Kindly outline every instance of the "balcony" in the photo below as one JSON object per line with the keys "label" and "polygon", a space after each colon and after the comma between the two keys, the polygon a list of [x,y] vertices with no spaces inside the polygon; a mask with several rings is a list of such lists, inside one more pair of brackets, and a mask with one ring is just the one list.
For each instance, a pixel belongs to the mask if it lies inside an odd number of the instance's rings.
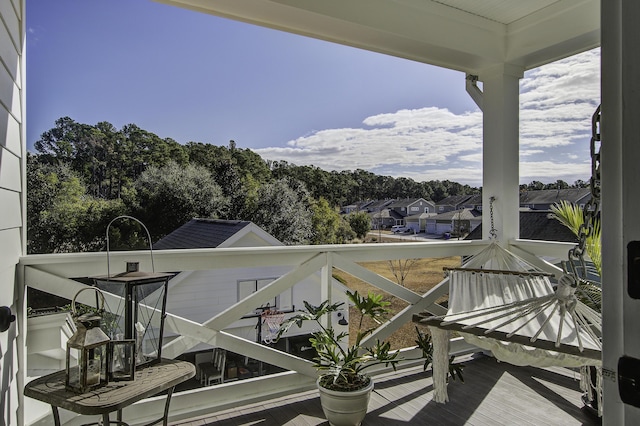
{"label": "balcony", "polygon": [[[448,241],[442,242],[212,249],[155,251],[154,255],[156,271],[188,271],[243,267],[278,266],[287,267],[289,271],[263,288],[201,324],[169,313],[166,322],[167,332],[179,336],[163,346],[163,357],[174,358],[201,343],[223,348],[287,370],[282,373],[178,392],[173,397],[170,415],[171,422],[200,424],[233,416],[229,411],[247,403],[252,416],[277,416],[285,407],[302,417],[313,417],[308,424],[320,424],[325,421],[316,402],[315,380],[317,373],[309,361],[233,335],[225,330],[246,313],[314,274],[318,273],[321,299],[335,299],[340,295],[332,294],[331,271],[335,268],[355,276],[381,290],[407,302],[408,306],[376,331],[368,340],[383,339],[412,319],[413,314],[427,310],[440,315],[446,310],[434,302],[447,293],[446,281],[424,294],[417,294],[360,266],[358,262],[412,258],[429,258],[473,255],[485,247],[488,241]],[[369,425],[396,419],[400,425],[414,418],[445,418],[448,412],[455,412],[468,420],[485,418],[495,407],[513,403],[516,408],[506,410],[515,413],[520,410],[531,417],[531,406],[542,413],[556,409],[581,423],[588,421],[581,414],[577,381],[567,380],[566,373],[512,367],[483,358],[469,361],[465,371],[466,385],[453,384],[450,406],[431,403],[430,375],[414,364],[404,365],[395,375],[381,370],[379,392],[370,406],[371,416],[366,418]],[[106,272],[105,254],[101,253],[34,255],[21,258],[21,284],[69,299],[84,285],[69,278],[97,275]],[[552,274],[559,271],[538,256],[565,258],[571,244],[521,240],[512,240],[509,249]],[[152,398],[123,411],[126,422],[139,425],[157,416],[163,409],[163,398]],[[116,252],[111,254],[112,265],[128,260],[140,261],[142,270],[150,270],[148,252]],[[26,424],[51,421],[49,408],[28,400]],[[451,352],[461,354],[473,353],[473,348],[456,339]],[[88,421],[63,411],[63,424],[76,425]],[[510,397],[527,387],[532,401],[520,402]],[[221,424],[244,424],[241,417]],[[277,419],[266,424],[282,424]],[[298,424],[292,416],[290,424]],[[458,418],[450,424],[460,424]],[[469,405],[471,394],[475,399]]]}
{"label": "balcony", "polygon": [[[372,396],[364,423],[369,426],[408,425],[430,425],[455,426],[463,424],[484,425],[532,425],[536,424],[559,425],[599,425],[598,421],[581,407],[580,393],[576,391],[576,378],[565,371],[552,371],[526,367],[517,367],[480,355],[464,358],[466,383],[454,382],[449,385],[451,401],[443,405],[432,401],[432,384],[430,371],[423,372],[421,366],[376,376],[376,389]],[[228,426],[259,424],[264,425],[326,425],[317,391],[313,390],[236,407],[176,422],[174,426],[201,426],[205,425]]]}

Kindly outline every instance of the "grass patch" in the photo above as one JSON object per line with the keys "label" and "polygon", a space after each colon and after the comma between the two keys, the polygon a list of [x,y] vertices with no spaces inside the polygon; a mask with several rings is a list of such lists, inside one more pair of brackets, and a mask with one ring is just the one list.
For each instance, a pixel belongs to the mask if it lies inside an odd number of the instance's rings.
{"label": "grass patch", "polygon": [[[443,267],[453,267],[460,266],[460,257],[454,257],[418,259],[407,274],[404,283],[405,287],[421,295],[427,292],[444,279]],[[385,295],[385,300],[389,302],[390,317],[404,309],[408,303],[395,297],[340,270],[334,270],[334,277],[353,291],[365,294],[369,291]],[[415,346],[416,335],[415,330],[415,324],[408,322],[390,336],[388,340],[391,342],[392,348],[397,349]],[[375,262],[363,262],[359,264],[377,274],[397,283],[387,260]],[[349,327],[351,336],[356,336],[358,324],[350,320]],[[356,318],[351,307],[350,318]],[[365,329],[372,325],[366,324]]]}

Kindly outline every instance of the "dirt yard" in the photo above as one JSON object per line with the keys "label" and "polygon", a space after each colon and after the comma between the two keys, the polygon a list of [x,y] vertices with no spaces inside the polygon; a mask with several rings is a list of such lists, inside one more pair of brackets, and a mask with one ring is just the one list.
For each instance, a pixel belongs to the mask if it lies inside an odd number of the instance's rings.
{"label": "dirt yard", "polygon": [[[409,269],[404,282],[405,287],[421,295],[428,291],[444,279],[443,267],[455,267],[460,265],[460,257],[416,259]],[[415,324],[410,322],[405,324],[390,337],[393,349],[415,346],[416,335]],[[358,279],[339,270],[335,270],[334,275],[343,282],[352,290],[356,290],[363,295],[371,291],[382,294],[382,291]],[[397,283],[388,260],[379,262],[369,262],[361,263],[362,266]],[[409,304],[386,293],[385,299],[391,303],[389,307],[390,314],[389,319]],[[359,314],[351,307],[350,314],[350,336],[355,336],[357,332]]]}

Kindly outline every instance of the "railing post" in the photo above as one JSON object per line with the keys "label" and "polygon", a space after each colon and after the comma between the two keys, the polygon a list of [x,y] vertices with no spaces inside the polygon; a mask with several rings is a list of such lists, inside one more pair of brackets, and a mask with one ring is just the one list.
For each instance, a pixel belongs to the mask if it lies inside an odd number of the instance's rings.
{"label": "railing post", "polygon": [[[331,252],[325,252],[325,264],[321,270],[321,282],[320,301],[328,300],[330,304],[333,303],[332,292],[332,271],[333,267],[332,256],[333,256]],[[327,320],[327,324],[322,324],[325,326],[331,326],[331,315],[323,316],[323,320]]]}

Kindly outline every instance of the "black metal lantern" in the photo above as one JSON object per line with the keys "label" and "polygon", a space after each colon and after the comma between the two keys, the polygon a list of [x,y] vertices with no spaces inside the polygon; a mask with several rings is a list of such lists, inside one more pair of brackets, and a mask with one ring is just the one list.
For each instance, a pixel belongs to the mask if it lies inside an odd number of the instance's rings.
{"label": "black metal lantern", "polygon": [[[140,271],[138,262],[127,262],[125,272],[114,274],[110,274],[109,245],[109,226],[116,220],[122,218],[134,219],[146,230],[149,240],[152,268],[154,268],[150,235],[145,225],[133,217],[125,216],[120,216],[111,221],[107,229],[107,258],[108,272],[106,276],[93,277],[94,285],[100,289],[115,295],[120,298],[114,309],[109,309],[113,315],[108,322],[107,329],[113,341],[121,343],[112,343],[113,353],[111,370],[115,373],[118,368],[119,373],[111,375],[114,380],[126,380],[128,376],[133,377],[133,371],[129,369],[126,360],[129,349],[129,342],[134,341],[134,355],[135,361],[132,367],[154,364],[160,362],[166,312],[166,302],[169,280],[174,274],[168,273],[144,272]],[[117,365],[119,355],[123,355],[121,364]]]}
{"label": "black metal lantern", "polygon": [[[73,316],[77,327],[75,332],[67,342],[66,359],[66,389],[81,393],[103,386],[108,383],[107,366],[109,344],[110,340],[100,327],[102,318],[100,314],[104,309],[104,297],[98,289],[90,288],[84,288],[77,292],[72,303]],[[75,303],[77,296],[83,291],[89,289],[93,290],[102,297],[102,303],[97,313],[92,311],[78,316]]]}

